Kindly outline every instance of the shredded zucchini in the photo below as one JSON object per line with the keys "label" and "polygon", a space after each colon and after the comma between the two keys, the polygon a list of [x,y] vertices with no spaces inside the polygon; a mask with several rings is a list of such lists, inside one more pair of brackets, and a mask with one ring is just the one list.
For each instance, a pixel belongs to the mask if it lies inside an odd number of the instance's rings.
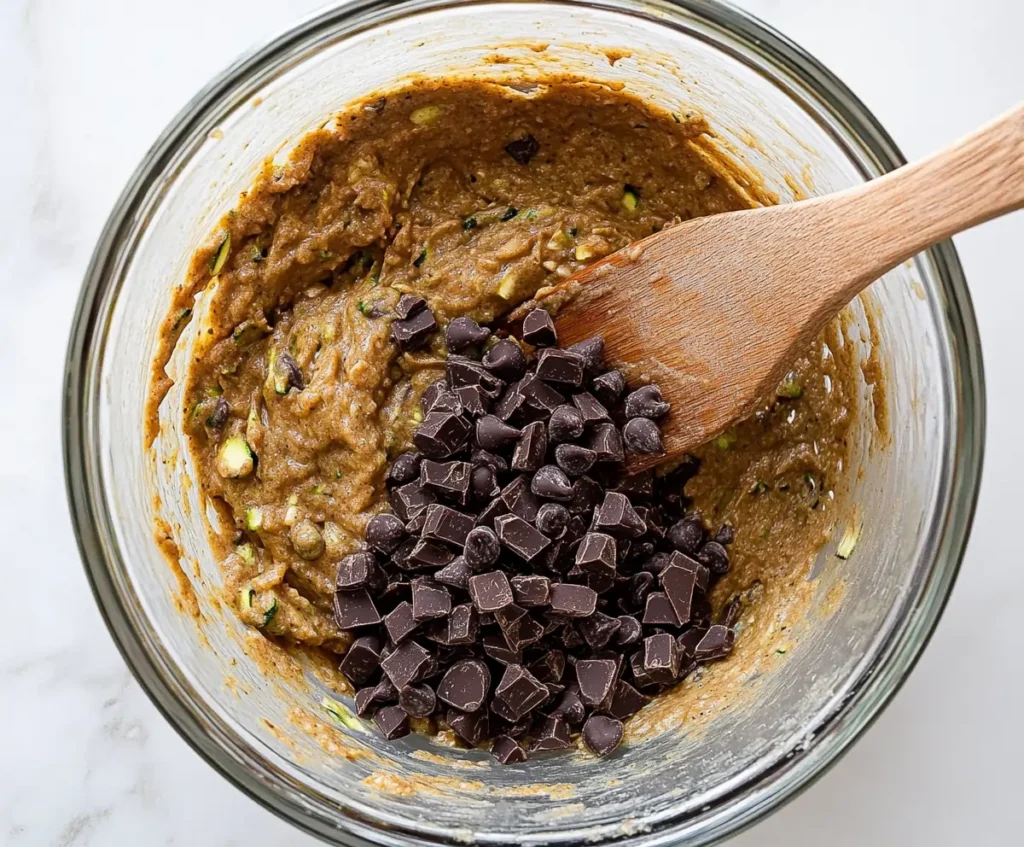
{"label": "shredded zucchini", "polygon": [[262,527],[263,517],[263,510],[259,507],[251,507],[245,510],[245,524],[247,529],[251,531],[257,531]]}
{"label": "shredded zucchini", "polygon": [[413,111],[410,115],[410,120],[415,124],[419,126],[424,126],[433,122],[439,118],[442,112],[441,107],[434,105],[422,107]]}
{"label": "shredded zucchini", "polygon": [[254,455],[244,437],[240,436],[234,436],[225,440],[218,451],[215,461],[216,470],[223,478],[242,478],[252,472],[255,464]]}
{"label": "shredded zucchini", "polygon": [[369,734],[365,724],[357,717],[343,704],[330,698],[324,697],[321,701],[321,705],[332,718],[350,729],[365,734]]}
{"label": "shredded zucchini", "polygon": [[837,548],[836,555],[841,559],[846,560],[850,558],[859,540],[862,528],[862,526],[859,520],[854,520],[852,523],[848,524],[841,539]]}
{"label": "shredded zucchini", "polygon": [[231,234],[226,232],[221,243],[211,259],[210,268],[211,275],[215,276],[220,273],[224,266],[230,253],[231,243]]}

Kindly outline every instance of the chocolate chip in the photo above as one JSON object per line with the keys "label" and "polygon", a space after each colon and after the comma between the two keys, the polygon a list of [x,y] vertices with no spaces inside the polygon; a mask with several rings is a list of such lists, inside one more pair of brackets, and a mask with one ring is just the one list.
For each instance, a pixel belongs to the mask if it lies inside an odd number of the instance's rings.
{"label": "chocolate chip", "polygon": [[659,386],[651,384],[642,387],[627,395],[624,406],[624,412],[627,418],[643,417],[653,419],[661,417],[668,413],[670,405],[663,400]]}
{"label": "chocolate chip", "polygon": [[403,522],[408,522],[426,510],[427,506],[437,501],[435,494],[431,491],[422,487],[418,481],[406,484],[394,489],[390,493],[389,500],[394,511]]}
{"label": "chocolate chip", "polygon": [[360,590],[336,592],[334,599],[334,608],[336,621],[339,628],[345,630],[374,625],[381,623],[380,616],[369,594],[364,588]]}
{"label": "chocolate chip", "polygon": [[638,417],[630,419],[623,428],[622,435],[627,449],[632,453],[649,455],[660,454],[664,452],[663,446],[659,429],[656,423],[647,418]]}
{"label": "chocolate chip", "polygon": [[560,682],[564,674],[566,663],[564,651],[556,649],[545,650],[543,655],[528,667],[538,680],[546,684]]}
{"label": "chocolate chip", "polygon": [[647,571],[640,571],[630,577],[620,597],[619,604],[624,611],[634,613],[639,612],[645,608],[647,596],[651,592],[655,577]]}
{"label": "chocolate chip", "polygon": [[515,603],[522,607],[531,608],[543,607],[549,604],[551,583],[549,578],[538,575],[518,575],[513,577],[510,582]]}
{"label": "chocolate chip", "polygon": [[501,735],[494,738],[491,744],[491,753],[499,763],[506,765],[524,763],[528,758],[528,754],[518,741],[508,735]]}
{"label": "chocolate chip", "polygon": [[476,712],[484,706],[491,682],[490,672],[484,662],[476,659],[466,659],[457,662],[446,672],[437,689],[436,697],[446,704],[462,712]]}
{"label": "chocolate chip", "polygon": [[583,723],[586,713],[584,704],[579,697],[578,688],[569,688],[565,691],[556,707],[551,713],[551,717],[561,718],[572,726],[577,726]]}
{"label": "chocolate chip", "polygon": [[462,413],[471,418],[478,418],[488,413],[491,405],[491,400],[480,385],[476,385],[457,387],[453,392],[460,405]]}
{"label": "chocolate chip", "polygon": [[464,544],[469,533],[474,528],[474,518],[443,505],[437,504],[432,504],[426,508],[426,518],[422,532],[422,538],[442,541],[460,547]]}
{"label": "chocolate chip", "polygon": [[624,721],[641,710],[647,704],[648,699],[629,683],[620,680],[616,683],[614,692],[608,709],[611,715],[617,719]]}
{"label": "chocolate chip", "polygon": [[577,387],[581,385],[583,381],[584,360],[582,356],[559,348],[546,348],[541,350],[537,358],[535,374],[538,379],[558,384]]}
{"label": "chocolate chip", "polygon": [[545,752],[561,750],[568,748],[571,742],[569,725],[565,720],[555,717],[550,717],[545,720],[540,729],[536,734],[531,748],[531,752]]}
{"label": "chocolate chip", "polygon": [[436,584],[432,580],[418,579],[413,581],[412,588],[412,604],[413,618],[418,622],[444,617],[450,613],[452,604],[450,594],[444,586]]}
{"label": "chocolate chip", "polygon": [[446,722],[460,739],[469,746],[475,746],[485,740],[489,735],[489,720],[487,712],[483,710],[468,714],[463,713],[450,709],[446,716]]}
{"label": "chocolate chip", "polygon": [[529,407],[542,412],[551,412],[560,405],[565,404],[565,397],[557,390],[541,380],[534,374],[529,374],[519,382],[519,390]]}
{"label": "chocolate chip", "polygon": [[420,454],[413,452],[405,452],[396,457],[388,471],[387,482],[393,486],[399,486],[412,482],[418,478],[419,474]]}
{"label": "chocolate chip", "polygon": [[677,637],[677,642],[684,660],[694,659],[697,646],[706,634],[707,630],[702,628],[693,628],[685,631]]}
{"label": "chocolate chip", "polygon": [[621,538],[638,538],[646,532],[646,525],[637,513],[627,497],[620,492],[608,491],[605,496],[600,508],[595,511],[593,529],[606,532]]}
{"label": "chocolate chip", "polygon": [[664,592],[652,592],[647,595],[642,623],[646,625],[652,625],[676,627],[680,625],[680,621],[676,615],[672,605]]}
{"label": "chocolate chip", "polygon": [[478,446],[489,451],[497,451],[516,441],[520,436],[520,430],[507,424],[499,418],[493,415],[488,415],[477,420],[475,428],[475,439]]}
{"label": "chocolate chip", "polygon": [[393,553],[407,536],[403,521],[394,514],[383,513],[374,516],[367,523],[365,533],[366,540],[369,546],[385,555],[389,555]]}
{"label": "chocolate chip", "polygon": [[593,574],[605,574],[616,571],[616,541],[611,536],[600,532],[591,532],[584,536],[576,552],[575,563],[581,572]]}
{"label": "chocolate chip", "polygon": [[406,641],[395,649],[392,653],[382,660],[381,665],[384,672],[398,690],[417,680],[428,664],[431,658],[430,653],[415,641]]}
{"label": "chocolate chip", "polygon": [[597,592],[586,586],[569,583],[556,583],[551,586],[551,608],[553,612],[564,617],[573,618],[583,618],[593,614],[596,609],[597,599]]}
{"label": "chocolate chip", "polygon": [[561,501],[568,501],[572,499],[572,484],[564,471],[555,465],[545,465],[537,470],[531,481],[531,491],[535,494],[546,499]]}
{"label": "chocolate chip", "polygon": [[405,530],[409,535],[418,536],[422,532],[426,519],[426,513],[425,510],[405,524]]}
{"label": "chocolate chip", "polygon": [[584,433],[584,421],[582,413],[574,406],[563,404],[554,409],[548,422],[548,431],[549,441],[554,444],[558,444],[579,438]]}
{"label": "chocolate chip", "polygon": [[425,345],[437,329],[437,322],[429,309],[425,309],[404,320],[396,320],[391,323],[391,337],[401,352],[405,352],[413,350]]}
{"label": "chocolate chip", "polygon": [[453,355],[448,357],[446,364],[446,376],[451,389],[474,385],[479,386],[486,396],[492,399],[498,398],[505,387],[504,381],[489,371],[480,363],[466,357]]}
{"label": "chocolate chip", "polygon": [[614,424],[600,424],[595,427],[588,444],[589,448],[596,452],[598,462],[623,463],[625,458],[625,453],[622,436]]}
{"label": "chocolate chip", "polygon": [[368,635],[356,639],[351,645],[340,663],[339,670],[355,685],[361,685],[367,682],[380,667],[381,651],[380,639],[374,635]]}
{"label": "chocolate chip", "polygon": [[583,358],[585,371],[587,377],[596,377],[604,368],[604,339],[599,336],[594,336],[571,345],[567,349]]}
{"label": "chocolate chip", "polygon": [[531,159],[536,155],[539,150],[539,143],[535,137],[531,134],[526,134],[521,137],[510,142],[504,148],[507,153],[520,165],[528,165]]}
{"label": "chocolate chip", "polygon": [[454,559],[447,565],[435,572],[434,579],[438,582],[462,590],[468,590],[468,580],[472,573],[471,569],[462,555]]}
{"label": "chocolate chip", "polygon": [[446,330],[446,345],[448,350],[453,353],[460,353],[473,346],[483,344],[492,335],[489,329],[481,327],[476,321],[471,318],[463,316],[456,318],[450,322]]}
{"label": "chocolate chip", "polygon": [[589,427],[610,421],[608,410],[591,394],[587,392],[581,392],[573,396],[572,400],[583,419],[585,427]]}
{"label": "chocolate chip", "polygon": [[501,492],[497,482],[497,474],[492,467],[485,465],[480,465],[472,469],[470,484],[470,490],[471,500],[478,503],[488,502]]}
{"label": "chocolate chip", "polygon": [[547,699],[548,691],[545,685],[538,680],[522,665],[507,665],[502,679],[495,691],[494,699],[505,706],[508,712],[514,716],[514,720],[518,720],[533,710]]}
{"label": "chocolate chip", "polygon": [[431,541],[422,539],[417,541],[404,561],[395,563],[400,567],[410,570],[433,568],[440,568],[450,563],[455,555],[445,548]]}
{"label": "chocolate chip", "polygon": [[[503,635],[510,649],[521,653],[524,648],[541,640],[544,635],[544,627],[528,615],[524,615],[511,624],[502,624]],[[495,615],[497,619],[508,610],[504,610]]]}
{"label": "chocolate chip", "polygon": [[519,379],[525,374],[527,367],[526,357],[522,349],[516,342],[509,339],[502,339],[493,345],[484,356],[482,360],[483,366],[508,383]]}
{"label": "chocolate chip", "polygon": [[708,568],[711,572],[717,576],[721,576],[728,572],[730,563],[728,553],[723,545],[716,541],[710,541],[705,543],[697,555],[697,559]]}
{"label": "chocolate chip", "polygon": [[684,519],[673,524],[666,532],[666,537],[675,549],[683,553],[695,555],[703,544],[704,532],[703,527],[699,521],[691,519]]}
{"label": "chocolate chip", "polygon": [[734,631],[722,625],[717,624],[710,627],[695,648],[694,655],[697,662],[708,662],[723,658],[731,652],[735,638]]}
{"label": "chocolate chip", "polygon": [[617,370],[612,370],[594,378],[591,384],[593,393],[601,403],[608,407],[614,406],[618,401],[626,387],[625,377]]}
{"label": "chocolate chip", "polygon": [[468,438],[471,426],[468,420],[461,416],[448,412],[430,412],[413,433],[413,442],[424,455],[436,459],[447,458],[460,449]]}
{"label": "chocolate chip", "polygon": [[355,710],[357,715],[361,717],[366,717],[372,714],[376,710],[377,704],[374,698],[376,687],[371,686],[357,691],[354,698]]}
{"label": "chocolate chip", "polygon": [[627,646],[636,643],[641,639],[642,633],[642,627],[639,621],[631,615],[622,615],[617,617],[619,623],[619,627],[614,636],[614,642],[620,646]]}
{"label": "chocolate chip", "polygon": [[584,514],[594,508],[603,498],[604,490],[599,484],[589,477],[583,476],[573,481],[573,493],[572,498],[567,505],[571,514],[578,515]]}
{"label": "chocolate chip", "polygon": [[382,582],[383,575],[372,553],[364,552],[358,552],[344,557],[339,564],[336,577],[336,590],[343,591],[368,588],[376,586]]}
{"label": "chocolate chip", "polygon": [[735,528],[726,522],[719,529],[714,540],[724,546],[731,544],[735,538]]}
{"label": "chocolate chip", "polygon": [[516,382],[508,387],[494,404],[493,411],[494,415],[500,419],[507,422],[525,405],[526,399],[521,390],[521,382]]}
{"label": "chocolate chip", "polygon": [[464,555],[467,565],[474,569],[485,567],[496,562],[500,553],[500,542],[495,532],[488,527],[480,526],[473,529],[465,539]]}
{"label": "chocolate chip", "polygon": [[606,756],[617,748],[622,739],[624,731],[622,722],[618,719],[602,715],[591,715],[584,725],[582,735],[584,743],[590,751],[599,756]]}
{"label": "chocolate chip", "polygon": [[475,448],[471,453],[471,461],[474,466],[485,466],[489,467],[496,472],[504,472],[509,470],[508,462],[504,457],[480,448]]}
{"label": "chocolate chip", "polygon": [[527,562],[532,561],[550,545],[550,540],[523,519],[515,515],[503,515],[495,519],[495,529],[502,544]]}
{"label": "chocolate chip", "polygon": [[536,471],[543,465],[548,446],[547,429],[543,421],[536,421],[525,426],[522,430],[521,436],[514,450],[511,465],[512,470],[531,472]]}
{"label": "chocolate chip", "polygon": [[540,308],[534,308],[523,318],[522,331],[523,340],[536,347],[552,346],[557,344],[557,334],[551,317],[547,310]]}
{"label": "chocolate chip", "polygon": [[571,476],[576,477],[586,474],[592,468],[598,456],[594,451],[582,446],[573,444],[559,444],[555,450],[555,459],[558,466]]}
{"label": "chocolate chip", "polygon": [[428,685],[410,685],[403,688],[399,693],[399,706],[408,716],[424,718],[429,717],[434,711],[436,707],[436,694]]}
{"label": "chocolate chip", "polygon": [[405,320],[421,312],[428,307],[425,299],[417,295],[409,294],[403,294],[400,298],[395,308],[395,312],[399,319]]}
{"label": "chocolate chip", "polygon": [[418,627],[418,623],[413,616],[412,604],[407,601],[400,601],[391,612],[384,616],[383,621],[391,642],[398,644],[404,641]]}
{"label": "chocolate chip", "polygon": [[653,469],[648,469],[635,474],[631,475],[622,480],[616,487],[616,490],[628,496],[647,497],[652,496],[654,488],[654,473]]}
{"label": "chocolate chip", "polygon": [[475,606],[479,612],[494,612],[506,607],[513,602],[512,591],[505,573],[499,571],[494,571],[484,574],[472,576],[469,581],[469,594]]}
{"label": "chocolate chip", "polygon": [[482,645],[484,653],[488,658],[505,665],[522,663],[522,653],[516,648],[510,647],[503,635],[493,634],[483,636]]}
{"label": "chocolate chip", "polygon": [[409,716],[398,706],[387,706],[377,711],[373,719],[378,728],[387,740],[393,740],[408,735],[410,731]]}
{"label": "chocolate chip", "polygon": [[559,538],[564,532],[570,520],[570,514],[566,506],[556,503],[544,503],[538,510],[535,520],[536,528],[551,539]]}

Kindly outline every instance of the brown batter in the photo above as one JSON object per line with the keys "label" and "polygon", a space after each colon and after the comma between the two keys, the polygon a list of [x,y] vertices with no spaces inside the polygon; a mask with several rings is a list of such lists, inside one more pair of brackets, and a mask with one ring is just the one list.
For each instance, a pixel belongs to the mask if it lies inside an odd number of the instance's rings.
{"label": "brown batter", "polygon": [[[430,350],[400,355],[388,337],[394,306],[402,292],[423,295],[441,325],[462,314],[486,323],[601,256],[677,221],[757,203],[731,176],[733,166],[708,160],[706,123],[698,117],[656,111],[627,94],[580,81],[560,80],[525,95],[505,86],[463,82],[419,86],[363,103],[337,116],[334,128],[304,137],[286,167],[268,165],[208,246],[198,253],[165,327],[151,403],[154,410],[169,387],[161,367],[187,321],[195,293],[211,285],[210,318],[201,331],[186,390],[190,439],[203,490],[238,529],[235,551],[225,554],[224,570],[232,601],[246,622],[288,643],[343,653],[349,638],[334,625],[331,608],[337,562],[358,547],[368,517],[386,507],[384,476],[389,458],[409,448],[422,390],[443,374],[443,332]],[[779,392],[759,413],[697,451],[701,470],[685,488],[712,527],[727,521],[736,528],[732,571],[716,590],[716,604],[760,580],[771,595],[805,576],[809,561],[827,538],[835,489],[841,491],[854,392],[837,326],[831,327],[795,365]],[[222,455],[226,440],[243,437],[254,457],[254,470],[236,478]],[[529,133],[540,145],[528,165],[516,161],[504,147]],[[300,368],[304,390],[287,392],[286,352]]]}

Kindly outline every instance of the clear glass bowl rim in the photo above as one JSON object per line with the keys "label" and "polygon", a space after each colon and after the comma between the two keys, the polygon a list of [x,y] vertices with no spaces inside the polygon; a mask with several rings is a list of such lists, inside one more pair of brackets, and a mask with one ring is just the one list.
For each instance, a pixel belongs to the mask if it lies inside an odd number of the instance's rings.
{"label": "clear glass bowl rim", "polygon": [[[132,175],[106,222],[87,269],[72,325],[65,366],[62,426],[65,479],[72,521],[83,563],[102,616],[127,664],[156,707],[195,751],[243,792],[280,817],[323,840],[341,844],[429,844],[416,833],[389,828],[339,808],[332,818],[316,810],[293,780],[271,766],[219,720],[198,708],[189,686],[166,657],[143,637],[120,576],[122,565],[99,471],[98,406],[100,352],[118,290],[119,271],[130,258],[124,253],[131,231],[162,173],[175,170],[183,141],[211,122],[209,112],[226,97],[245,100],[244,90],[264,73],[283,64],[322,33],[341,27],[360,30],[400,16],[488,0],[412,0],[404,3],[358,0],[319,10],[227,67],[190,101],[161,134]],[[937,625],[958,572],[972,524],[981,477],[985,427],[985,391],[980,338],[966,282],[954,247],[949,240],[927,251],[942,284],[942,310],[954,362],[952,407],[959,411],[947,436],[950,473],[945,513],[926,583],[841,706],[809,728],[807,749],[755,777],[699,814],[668,819],[655,830],[620,839],[644,847],[671,843],[708,844],[735,834],[797,795],[825,772],[873,722],[905,681]],[[658,9],[657,23],[678,26],[680,12],[726,33],[771,67],[800,81],[885,172],[906,162],[893,141],[860,100],[824,66],[784,36],[741,9],[711,0],[562,0],[571,3],[633,14]]]}

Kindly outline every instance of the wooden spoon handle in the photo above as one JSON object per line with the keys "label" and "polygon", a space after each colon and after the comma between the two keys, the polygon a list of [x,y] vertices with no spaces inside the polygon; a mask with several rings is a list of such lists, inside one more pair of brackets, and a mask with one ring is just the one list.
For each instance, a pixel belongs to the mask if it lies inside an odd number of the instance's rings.
{"label": "wooden spoon handle", "polygon": [[840,299],[848,300],[875,279],[923,249],[982,222],[1024,207],[1024,104],[949,147],[856,188],[811,203],[835,204],[828,229],[844,235],[835,242],[840,245],[842,264],[833,279],[845,288]]}

